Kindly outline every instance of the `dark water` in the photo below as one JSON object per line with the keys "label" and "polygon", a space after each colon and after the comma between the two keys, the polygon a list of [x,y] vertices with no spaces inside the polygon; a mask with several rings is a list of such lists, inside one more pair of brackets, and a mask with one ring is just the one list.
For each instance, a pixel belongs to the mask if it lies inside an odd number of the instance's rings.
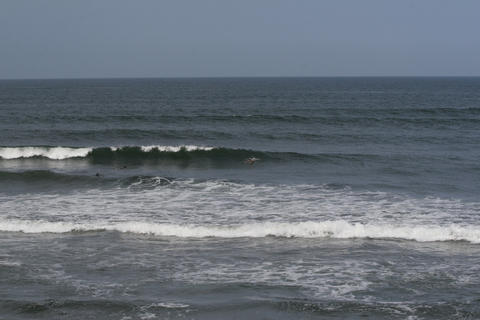
{"label": "dark water", "polygon": [[[480,78],[259,78],[255,79],[161,79],[0,81],[0,319],[364,319],[480,319]],[[244,161],[251,157],[258,159],[253,165]]]}

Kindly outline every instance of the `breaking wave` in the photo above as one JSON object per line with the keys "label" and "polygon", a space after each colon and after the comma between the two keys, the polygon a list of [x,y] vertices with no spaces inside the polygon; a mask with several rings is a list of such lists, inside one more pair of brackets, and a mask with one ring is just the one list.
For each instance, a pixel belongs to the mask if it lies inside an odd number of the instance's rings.
{"label": "breaking wave", "polygon": [[93,163],[130,162],[157,161],[170,161],[174,162],[181,161],[205,161],[219,163],[224,163],[233,162],[238,163],[252,157],[265,161],[293,161],[297,160],[304,161],[338,162],[343,160],[350,161],[363,161],[379,157],[379,155],[367,154],[353,154],[333,153],[311,154],[288,152],[265,151],[246,149],[239,149],[223,147],[214,147],[190,145],[174,146],[153,145],[151,146],[95,147],[53,147],[46,146],[42,147],[38,146],[32,147],[0,147],[0,159],[8,160],[23,159],[44,159],[57,160],[84,159]]}
{"label": "breaking wave", "polygon": [[57,160],[61,160],[71,158],[86,157],[92,150],[92,148],[83,148],[61,147],[48,147],[34,146],[32,147],[4,147],[0,148],[0,158],[7,159],[6,160],[23,158],[42,157]]}
{"label": "breaking wave", "polygon": [[98,148],[88,147],[81,147],[77,148],[73,147],[49,146],[37,146],[15,147],[0,147],[0,158],[7,159],[7,160],[12,159],[40,157],[56,160],[61,160],[75,158],[95,157],[95,155],[116,154],[125,154],[140,153],[138,154],[159,153],[163,152],[165,153],[190,152],[200,150],[205,151],[209,151],[213,149],[212,147],[206,147],[190,145],[186,145],[182,146],[155,146],[121,147],[102,147]]}
{"label": "breaking wave", "polygon": [[142,222],[92,223],[57,222],[22,220],[0,220],[0,231],[7,232],[40,233],[56,233],[106,231],[114,231],[126,233],[149,234],[157,236],[163,236],[187,238],[204,238],[208,237],[225,238],[259,238],[272,236],[276,237],[299,238],[326,238],[349,239],[356,238],[379,239],[397,239],[412,240],[422,242],[449,241],[466,241],[472,243],[480,243],[480,226],[463,226],[454,224],[443,226],[429,225],[422,226],[404,225],[388,225],[353,223],[343,220],[316,222],[312,221],[300,222],[274,222],[252,223],[237,225],[190,225]]}

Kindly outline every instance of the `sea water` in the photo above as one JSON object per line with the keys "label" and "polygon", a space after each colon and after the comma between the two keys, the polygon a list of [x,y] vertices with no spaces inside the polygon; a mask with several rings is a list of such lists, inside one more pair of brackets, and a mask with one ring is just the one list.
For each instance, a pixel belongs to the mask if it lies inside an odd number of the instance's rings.
{"label": "sea water", "polygon": [[[222,78],[198,79],[0,80],[0,319],[364,319],[480,319],[480,78]],[[244,161],[252,157],[260,159],[252,164]]]}

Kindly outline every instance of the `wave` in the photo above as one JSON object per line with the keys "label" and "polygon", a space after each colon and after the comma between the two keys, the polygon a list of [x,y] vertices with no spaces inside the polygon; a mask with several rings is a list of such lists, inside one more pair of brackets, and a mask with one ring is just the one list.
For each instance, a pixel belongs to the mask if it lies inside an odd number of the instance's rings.
{"label": "wave", "polygon": [[62,160],[76,158],[94,157],[100,155],[115,155],[130,154],[134,153],[138,154],[159,153],[163,152],[166,153],[189,152],[201,150],[204,151],[209,151],[215,148],[211,147],[206,147],[190,145],[185,145],[183,146],[161,146],[107,147],[101,147],[97,148],[91,147],[73,147],[51,146],[36,146],[14,147],[0,147],[0,158],[7,160],[25,158],[46,158],[54,160]]}
{"label": "wave", "polygon": [[480,226],[464,226],[453,224],[445,226],[431,225],[420,226],[404,225],[388,225],[353,223],[342,220],[316,222],[312,221],[300,222],[275,222],[253,223],[238,225],[189,225],[143,222],[92,223],[55,222],[23,220],[0,220],[0,231],[7,232],[40,233],[60,233],[106,231],[115,231],[125,233],[148,234],[160,236],[187,238],[204,238],[208,237],[221,238],[254,238],[273,237],[300,238],[326,238],[349,239],[359,238],[376,239],[395,239],[412,240],[420,242],[453,241],[465,241],[476,244],[480,242]]}
{"label": "wave", "polygon": [[94,149],[90,148],[83,148],[61,147],[51,147],[34,146],[30,147],[4,147],[0,148],[0,158],[9,160],[12,159],[25,158],[38,157],[42,157],[57,160],[61,160],[71,158],[85,157]]}
{"label": "wave", "polygon": [[[289,152],[273,152],[245,149],[236,149],[232,148],[199,146],[192,145],[172,146],[151,145],[151,146],[95,147],[52,147],[48,146],[22,147],[0,147],[0,158],[5,160],[26,159],[32,158],[56,160],[85,159],[98,163],[117,161],[162,160],[171,160],[176,161],[183,160],[187,161],[194,160],[205,160],[221,162],[229,161],[240,162],[250,157],[255,157],[262,160],[301,159],[315,158],[319,156]],[[325,157],[341,157],[344,155],[322,155]]]}
{"label": "wave", "polygon": [[433,156],[419,154],[401,153],[386,154],[376,153],[336,153],[332,152],[318,153],[307,153],[276,151],[267,151],[237,148],[188,145],[174,146],[150,145],[151,146],[92,147],[33,146],[29,147],[0,147],[0,160],[8,161],[15,160],[39,160],[72,161],[84,160],[91,164],[106,164],[124,167],[124,165],[170,165],[184,167],[190,166],[222,168],[222,167],[243,166],[248,158],[256,158],[260,160],[259,164],[267,162],[290,162],[299,161],[307,163],[324,163],[338,165],[342,165],[346,163],[363,165],[370,161],[410,161],[414,158],[418,161],[427,161],[438,160]]}

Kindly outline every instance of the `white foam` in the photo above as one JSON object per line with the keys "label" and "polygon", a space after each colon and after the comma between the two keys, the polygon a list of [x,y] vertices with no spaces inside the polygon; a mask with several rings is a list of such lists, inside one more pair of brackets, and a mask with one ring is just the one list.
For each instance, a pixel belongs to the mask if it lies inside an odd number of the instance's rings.
{"label": "white foam", "polygon": [[168,302],[158,302],[160,303],[155,303],[148,306],[145,308],[156,308],[156,307],[169,309],[173,309],[188,308],[189,306],[190,305],[180,303]]}
{"label": "white foam", "polygon": [[170,236],[186,238],[203,238],[207,237],[230,238],[248,237],[257,238],[271,236],[309,238],[337,238],[341,239],[358,238],[391,239],[398,239],[413,240],[421,242],[442,241],[467,241],[473,243],[480,243],[480,226],[462,226],[453,224],[446,226],[422,226],[404,225],[406,226],[353,223],[342,220],[317,222],[309,221],[292,223],[282,222],[251,223],[240,225],[187,225],[163,223],[138,222],[98,223],[82,223],[15,220],[0,220],[0,231],[32,233],[63,233],[75,231],[88,231],[103,230],[155,235],[160,236]]}
{"label": "white foam", "polygon": [[184,150],[188,151],[203,150],[208,151],[213,149],[213,147],[208,147],[192,145],[171,146],[153,145],[149,146],[141,146],[141,150],[145,152],[149,152],[155,149],[157,149],[162,152],[178,152]]}
{"label": "white foam", "polygon": [[157,318],[156,314],[148,312],[147,312],[140,314],[140,319],[145,320],[153,319]]}
{"label": "white foam", "polygon": [[83,157],[87,156],[88,153],[92,151],[92,148],[84,147],[86,148],[55,147],[2,147],[0,150],[0,158],[7,159],[15,159],[22,158],[39,157],[39,156],[51,159],[58,160],[69,159],[67,158]]}
{"label": "white foam", "polygon": [[[82,147],[78,148],[66,147],[41,147],[34,146],[30,147],[0,147],[0,158],[7,159],[14,159],[36,157],[43,157],[55,160],[61,160],[70,158],[85,157],[95,148],[91,147]],[[155,149],[157,149],[162,152],[178,152],[184,150],[188,151],[203,150],[208,151],[214,149],[213,147],[209,147],[190,145],[168,146],[153,145],[149,146],[141,146],[140,149],[144,152],[149,152]],[[113,146],[109,148],[115,152],[122,148],[121,146]]]}

